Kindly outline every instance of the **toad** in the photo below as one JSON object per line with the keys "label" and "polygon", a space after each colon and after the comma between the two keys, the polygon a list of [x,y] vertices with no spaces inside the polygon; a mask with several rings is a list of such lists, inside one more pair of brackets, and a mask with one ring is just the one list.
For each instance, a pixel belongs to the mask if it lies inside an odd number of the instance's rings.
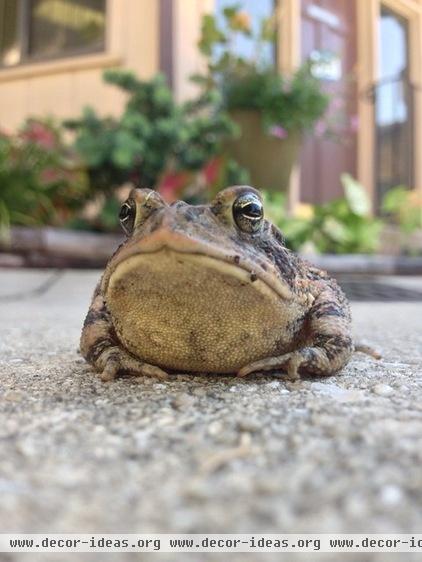
{"label": "toad", "polygon": [[96,289],[83,328],[80,345],[81,353],[106,382],[121,373],[165,377],[169,372],[234,373],[242,377],[254,372],[283,370],[291,380],[302,375],[331,375],[341,370],[348,362],[354,350],[349,303],[336,281],[289,250],[279,229],[264,217],[263,203],[259,191],[247,186],[234,186],[221,191],[210,204],[193,206],[181,201],[167,204],[156,191],[145,189],[133,189],[120,211],[120,221],[127,238],[112,256]]}

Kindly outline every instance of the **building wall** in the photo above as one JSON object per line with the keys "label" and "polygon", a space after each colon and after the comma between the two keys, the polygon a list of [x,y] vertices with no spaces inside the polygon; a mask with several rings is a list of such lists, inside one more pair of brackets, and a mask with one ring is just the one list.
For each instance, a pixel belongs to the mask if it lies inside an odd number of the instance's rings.
{"label": "building wall", "polygon": [[123,95],[113,87],[105,85],[102,80],[103,70],[110,67],[123,67],[135,71],[139,77],[149,78],[159,70],[159,0],[107,0],[107,23],[106,52],[99,54],[81,56],[39,63],[34,63],[0,70],[0,128],[8,130],[13,129],[20,125],[25,118],[31,115],[53,115],[60,118],[78,115],[84,106],[93,105],[101,114],[119,113],[124,100]]}
{"label": "building wall", "polygon": [[204,13],[212,13],[214,6],[214,0],[172,0],[173,4],[173,34],[172,57],[172,77],[173,89],[177,100],[182,100],[187,99],[195,95],[197,88],[189,79],[191,75],[197,73],[203,68],[204,62],[203,58],[199,52],[197,46],[200,36],[201,24],[201,20]]}
{"label": "building wall", "polygon": [[[105,53],[76,57],[0,70],[0,129],[15,129],[27,116],[53,114],[60,118],[78,115],[84,106],[92,105],[102,114],[119,113],[125,98],[116,88],[103,84],[102,75],[105,68],[114,67],[128,68],[147,79],[161,69],[166,70],[177,99],[182,100],[194,95],[194,86],[188,80],[189,75],[200,70],[203,62],[197,48],[202,14],[214,10],[215,0],[107,0],[107,47]],[[414,147],[414,171],[415,185],[411,186],[422,191],[422,160],[418,156],[422,149],[422,17],[422,0],[346,0],[356,6],[356,69],[359,125],[356,142],[356,175],[375,201],[374,159],[375,155],[374,110],[367,93],[377,80],[378,58],[378,17],[383,4],[409,19],[411,31],[410,51],[412,83],[416,85],[414,116]],[[298,66],[302,59],[302,7],[305,0],[279,0],[279,26],[278,63],[281,70],[290,72]],[[290,201],[293,206],[304,197],[298,167],[291,176]],[[337,0],[315,0],[314,4],[328,9],[336,4]],[[338,192],[338,187],[324,189],[324,199]]]}

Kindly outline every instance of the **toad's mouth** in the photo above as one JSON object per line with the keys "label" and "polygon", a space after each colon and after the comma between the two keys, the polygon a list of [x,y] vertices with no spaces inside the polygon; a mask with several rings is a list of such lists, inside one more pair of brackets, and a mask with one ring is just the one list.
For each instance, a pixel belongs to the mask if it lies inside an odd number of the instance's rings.
{"label": "toad's mouth", "polygon": [[275,283],[261,274],[257,273],[256,268],[248,268],[238,263],[232,263],[208,255],[178,252],[166,248],[156,252],[134,254],[118,264],[108,280],[106,292],[114,291],[118,286],[124,291],[127,280],[131,279],[134,284],[136,279],[141,288],[148,278],[153,283],[154,277],[166,294],[165,284],[171,285],[174,280],[178,278],[183,284],[188,285],[200,295],[202,291],[207,291],[207,279],[219,279],[218,283],[231,285],[236,281],[240,286],[253,285],[254,290],[261,292],[270,298],[281,298],[285,300],[290,300],[290,294],[284,285]]}
{"label": "toad's mouth", "polygon": [[[233,278],[244,284],[253,284],[255,290],[276,296],[286,301],[290,301],[294,298],[290,288],[282,278],[272,263],[268,262],[264,263],[257,257],[250,255],[243,255],[234,248],[227,250],[213,242],[199,242],[182,234],[160,230],[140,241],[128,245],[111,260],[109,270],[103,278],[102,293],[106,294],[110,287],[123,282],[127,274],[132,274],[138,270],[140,283],[142,283],[142,274],[154,274],[168,280],[175,274],[188,281],[193,282],[196,274],[200,277],[216,275],[222,278]],[[201,268],[205,271],[199,276]]]}
{"label": "toad's mouth", "polygon": [[165,368],[209,372],[234,372],[246,363],[274,354],[283,344],[283,334],[288,334],[287,326],[294,303],[280,289],[276,290],[249,268],[209,255],[187,252],[178,252],[165,246],[156,251],[134,253],[115,264],[105,281],[104,294],[119,339],[134,354],[151,363]]}

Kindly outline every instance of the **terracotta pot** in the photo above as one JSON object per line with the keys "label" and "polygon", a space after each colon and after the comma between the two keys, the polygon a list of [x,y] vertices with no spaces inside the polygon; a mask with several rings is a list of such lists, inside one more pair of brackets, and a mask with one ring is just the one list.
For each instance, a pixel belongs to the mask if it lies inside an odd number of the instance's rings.
{"label": "terracotta pot", "polygon": [[298,158],[302,137],[299,132],[290,132],[284,140],[269,134],[264,130],[261,113],[254,110],[232,110],[229,115],[241,130],[240,136],[227,144],[227,149],[230,155],[241,165],[249,171],[252,185],[259,189],[274,191],[287,191],[292,170]]}

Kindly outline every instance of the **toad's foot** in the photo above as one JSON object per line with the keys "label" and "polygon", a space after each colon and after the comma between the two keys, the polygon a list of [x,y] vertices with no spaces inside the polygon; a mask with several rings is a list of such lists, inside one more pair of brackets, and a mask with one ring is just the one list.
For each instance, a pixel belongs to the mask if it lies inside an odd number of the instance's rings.
{"label": "toad's foot", "polygon": [[329,336],[323,337],[319,336],[318,341],[319,345],[303,348],[280,356],[267,358],[245,366],[238,372],[238,376],[243,377],[254,372],[281,369],[287,372],[289,380],[298,380],[302,373],[318,376],[326,376],[334,374],[340,370],[347,362],[350,356],[352,347],[350,338],[338,336]]}
{"label": "toad's foot", "polygon": [[320,293],[308,314],[308,326],[310,333],[310,345],[279,356],[266,358],[245,366],[238,371],[238,376],[245,376],[253,372],[281,369],[286,371],[289,378],[293,380],[299,379],[301,374],[320,376],[328,376],[336,373],[346,365],[350,358],[354,348],[350,333],[350,317],[347,307],[342,303],[336,301],[336,295],[330,290]]}
{"label": "toad's foot", "polygon": [[298,380],[300,377],[298,370],[304,360],[300,352],[292,352],[276,357],[268,358],[258,361],[249,364],[240,369],[237,374],[238,377],[245,377],[255,372],[272,370],[281,369],[287,372],[287,378],[290,380]]}
{"label": "toad's foot", "polygon": [[160,368],[141,361],[133,357],[123,350],[112,347],[103,352],[102,356],[97,360],[96,367],[100,372],[100,377],[103,382],[114,380],[120,372],[128,372],[133,375],[142,376],[149,376],[156,377],[160,379],[167,379],[167,373]]}
{"label": "toad's foot", "polygon": [[354,351],[357,352],[365,354],[370,356],[377,360],[378,360],[382,359],[382,355],[374,349],[371,347],[365,344],[359,343],[355,343],[354,347]]}
{"label": "toad's foot", "polygon": [[93,300],[86,318],[81,336],[80,349],[82,355],[100,374],[100,378],[104,381],[114,380],[120,372],[127,372],[139,376],[143,375],[156,377],[162,379],[167,377],[167,373],[160,368],[144,362],[131,354],[121,346],[116,336],[109,312],[98,285],[94,293]]}

